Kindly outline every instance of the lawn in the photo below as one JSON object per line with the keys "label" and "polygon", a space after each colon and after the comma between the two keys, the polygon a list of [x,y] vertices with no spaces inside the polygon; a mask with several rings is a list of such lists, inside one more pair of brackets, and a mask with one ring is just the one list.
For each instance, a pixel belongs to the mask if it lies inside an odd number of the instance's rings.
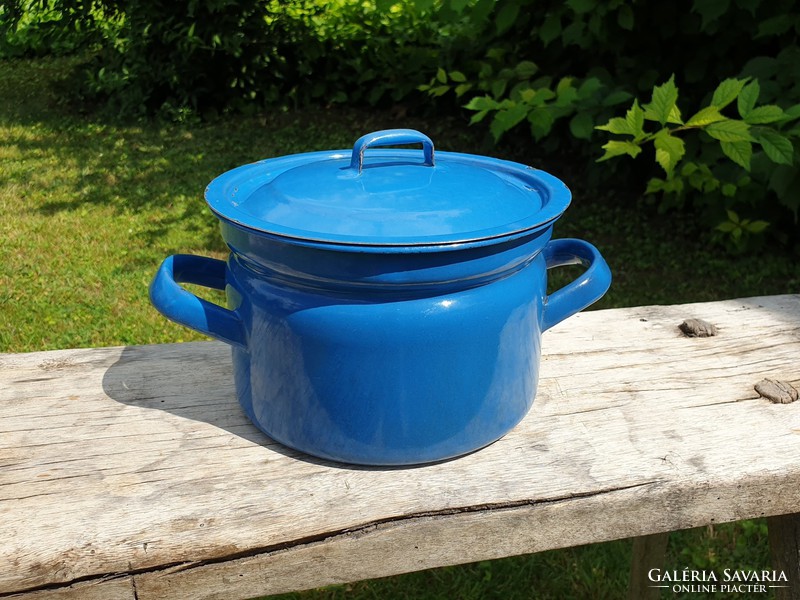
{"label": "lawn", "polygon": [[[23,352],[62,348],[179,342],[203,337],[166,320],[149,305],[146,288],[160,260],[176,251],[222,257],[226,252],[217,232],[216,221],[201,199],[204,187],[213,177],[235,166],[266,157],[305,151],[349,147],[363,133],[388,127],[414,127],[430,134],[438,148],[520,159],[525,150],[518,147],[487,147],[483,133],[453,118],[427,123],[414,119],[398,120],[388,113],[322,109],[223,119],[206,123],[121,123],[77,115],[63,106],[48,84],[64,76],[71,59],[0,60],[0,352]],[[631,190],[593,191],[582,182],[580,165],[553,163],[539,165],[563,178],[574,191],[573,204],[555,228],[556,237],[580,236],[596,244],[607,258],[615,277],[610,293],[593,308],[675,303],[796,292],[800,284],[797,259],[778,250],[732,257],[707,242],[707,235],[687,214],[659,214]],[[626,540],[604,544],[442,569],[287,596],[293,598],[617,598],[624,594],[630,550]],[[761,520],[676,533],[669,542],[669,568],[768,568],[766,529]],[[561,285],[570,274],[560,274],[553,286]]]}

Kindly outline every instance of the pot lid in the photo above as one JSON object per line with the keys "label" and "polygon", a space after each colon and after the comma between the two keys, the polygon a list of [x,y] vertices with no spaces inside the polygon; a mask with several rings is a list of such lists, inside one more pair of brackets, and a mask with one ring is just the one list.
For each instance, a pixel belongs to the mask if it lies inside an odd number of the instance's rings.
{"label": "pot lid", "polygon": [[[543,226],[561,215],[570,202],[570,192],[561,181],[544,172],[512,162],[466,154],[434,151],[433,141],[422,133],[407,128],[374,132],[359,139],[352,150],[316,152],[269,159],[234,169],[214,179],[206,189],[205,196],[210,207],[219,217],[250,229],[289,238],[322,243],[375,246],[411,246],[461,243],[503,237]],[[421,143],[422,149],[368,149],[366,148]]]}

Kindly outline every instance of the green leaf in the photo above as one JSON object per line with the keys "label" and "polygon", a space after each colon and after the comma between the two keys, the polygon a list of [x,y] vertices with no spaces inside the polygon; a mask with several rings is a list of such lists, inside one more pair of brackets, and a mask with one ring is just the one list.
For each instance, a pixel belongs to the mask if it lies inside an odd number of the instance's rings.
{"label": "green leaf", "polygon": [[549,88],[544,87],[536,89],[537,100],[541,100],[542,103],[546,102],[555,98],[556,96],[555,92]]}
{"label": "green leaf", "polygon": [[737,108],[741,117],[744,118],[753,110],[760,94],[760,86],[758,80],[754,80],[743,87],[737,98]]}
{"label": "green leaf", "polygon": [[571,133],[575,138],[582,139],[590,139],[592,134],[594,122],[590,114],[585,112],[579,112],[571,118],[569,125]]}
{"label": "green leaf", "polygon": [[520,79],[530,79],[538,70],[538,66],[531,61],[522,61],[515,67],[515,71],[517,75]]}
{"label": "green leaf", "polygon": [[765,105],[752,109],[744,119],[749,124],[764,124],[771,123],[782,120],[785,115],[782,109],[775,105]]}
{"label": "green leaf", "polygon": [[783,70],[781,65],[777,58],[766,56],[757,56],[747,62],[741,71],[741,75],[753,77],[763,81],[775,78],[778,72]]}
{"label": "green leaf", "polygon": [[428,89],[428,94],[434,97],[439,97],[445,94],[451,89],[449,85],[444,85],[440,86],[432,87],[429,91]]}
{"label": "green leaf", "polygon": [[656,151],[656,160],[660,166],[664,169],[668,177],[671,175],[675,167],[685,153],[685,148],[683,140],[677,137],[671,135],[666,128],[657,133],[654,139],[654,143]]}
{"label": "green leaf", "polygon": [[496,141],[506,132],[525,119],[529,110],[527,106],[517,104],[507,109],[501,110],[496,113],[491,124],[490,129]]}
{"label": "green leaf", "polygon": [[737,213],[730,209],[725,210],[729,220],[729,221],[735,224],[739,224],[740,223],[740,219]]}
{"label": "green leaf", "polygon": [[769,225],[769,223],[765,221],[760,220],[756,220],[746,226],[745,228],[752,233],[760,233],[764,231]]}
{"label": "green leaf", "polygon": [[528,114],[528,120],[530,124],[531,132],[537,142],[550,133],[555,119],[551,111],[545,108],[539,108],[532,111]]}
{"label": "green leaf", "polygon": [[705,129],[708,134],[715,139],[726,142],[749,141],[753,140],[749,130],[749,125],[743,121],[731,119],[726,120],[709,124]]}
{"label": "green leaf", "polygon": [[684,187],[684,183],[683,179],[679,178],[673,178],[665,181],[663,190],[664,194],[670,194],[679,195],[683,193]]}
{"label": "green leaf", "polygon": [[793,146],[791,141],[776,131],[765,127],[758,132],[756,141],[760,144],[765,153],[770,160],[776,164],[791,165],[793,161]]}
{"label": "green leaf", "polygon": [[715,229],[725,233],[729,233],[738,228],[738,224],[728,221],[727,222],[723,222],[717,225]]}
{"label": "green leaf", "polygon": [[478,112],[474,114],[471,118],[469,122],[470,126],[481,121],[485,118],[489,111],[485,109]]}
{"label": "green leaf", "polygon": [[638,104],[638,100],[635,100],[632,106],[626,113],[625,121],[630,129],[630,133],[636,138],[644,136],[643,125],[644,127],[644,112]]}
{"label": "green leaf", "polygon": [[768,184],[768,188],[774,192],[782,205],[792,210],[796,219],[798,216],[798,209],[800,209],[800,173],[793,166],[777,165],[774,169],[770,177]]}
{"label": "green leaf", "polygon": [[477,2],[471,0],[470,4],[472,4],[469,11],[470,19],[477,23],[481,23],[488,19],[494,8],[497,0],[477,0]]}
{"label": "green leaf", "polygon": [[692,11],[700,14],[702,19],[701,30],[705,30],[708,24],[720,18],[729,8],[730,4],[730,0],[694,0]]}
{"label": "green leaf", "polygon": [[795,19],[790,18],[790,15],[782,14],[765,20],[760,22],[756,39],[763,37],[778,36],[790,30],[795,25]]}
{"label": "green leaf", "polygon": [[665,183],[664,179],[656,178],[651,178],[648,182],[646,187],[645,194],[653,194],[664,191]]}
{"label": "green leaf", "polygon": [[558,82],[556,89],[556,96],[557,98],[555,104],[560,107],[569,106],[578,98],[577,90],[572,85],[573,77],[564,77]]}
{"label": "green leaf", "polygon": [[461,97],[462,95],[468,91],[473,88],[472,84],[467,83],[463,83],[455,87],[455,93],[457,97]]}
{"label": "green leaf", "polygon": [[596,0],[567,0],[566,3],[576,14],[585,14],[590,12],[594,9],[596,4]]}
{"label": "green leaf", "polygon": [[784,110],[785,120],[790,121],[796,119],[800,116],[800,104],[796,104]]}
{"label": "green leaf", "polygon": [[563,29],[562,36],[562,41],[564,46],[575,45],[580,47],[581,43],[587,38],[585,32],[586,26],[584,21],[576,20]]}
{"label": "green leaf", "polygon": [[649,120],[658,121],[661,125],[665,125],[676,107],[678,91],[674,83],[674,75],[672,75],[669,80],[660,86],[656,86],[653,90],[652,98],[650,103],[644,106],[644,117]]}
{"label": "green leaf", "polygon": [[[489,49],[486,53],[486,57],[492,60],[502,61],[505,58],[506,50],[498,47],[494,47]],[[489,0],[493,4],[495,0]]]}
{"label": "green leaf", "polygon": [[591,98],[593,96],[604,87],[601,81],[595,77],[589,77],[582,82],[577,90],[578,99],[579,98],[583,100]]}
{"label": "green leaf", "polygon": [[613,157],[624,155],[628,155],[634,158],[643,151],[640,146],[630,141],[624,141],[612,140],[603,145],[602,147],[605,151],[605,153],[597,162],[605,161]]}
{"label": "green leaf", "polygon": [[673,105],[667,118],[667,122],[674,124],[682,125],[683,123],[681,116],[680,110],[677,105]]}
{"label": "green leaf", "polygon": [[602,102],[603,106],[608,107],[625,102],[633,96],[631,94],[625,91],[621,90],[615,90],[608,94]]}
{"label": "green leaf", "polygon": [[595,128],[603,131],[607,131],[613,134],[618,134],[622,135],[627,134],[634,135],[634,131],[626,119],[621,117],[613,117],[606,124],[597,126]]}
{"label": "green leaf", "polygon": [[634,15],[632,9],[627,5],[622,5],[617,14],[617,22],[620,27],[628,31],[632,31],[634,26]]}
{"label": "green leaf", "polygon": [[686,123],[686,127],[702,127],[712,123],[722,121],[727,119],[727,117],[721,115],[718,108],[714,106],[710,106],[702,109],[690,118]]}
{"label": "green leaf", "polygon": [[459,14],[464,10],[469,3],[469,0],[449,0],[449,5],[452,10]]}
{"label": "green leaf", "polygon": [[625,118],[619,117],[611,118],[606,124],[595,127],[595,129],[606,131],[614,134],[631,135],[637,138],[644,136],[643,126],[644,124],[644,112],[638,104],[637,99],[626,113]]}
{"label": "green leaf", "polygon": [[440,68],[437,69],[436,78],[440,83],[447,83],[447,75],[444,69],[440,67]]}
{"label": "green leaf", "polygon": [[396,0],[376,0],[375,4],[378,11],[384,13],[389,12],[390,9],[396,4]]}
{"label": "green leaf", "polygon": [[463,73],[459,71],[452,71],[449,75],[451,80],[454,82],[461,83],[468,81],[466,77]]}
{"label": "green leaf", "polygon": [[497,98],[503,95],[508,85],[508,81],[504,79],[500,79],[493,82],[490,87],[492,92],[493,96]]}
{"label": "green leaf", "polygon": [[515,2],[510,2],[505,4],[500,10],[495,20],[496,31],[498,35],[501,35],[510,29],[516,20],[519,12],[520,5]]}
{"label": "green leaf", "polygon": [[484,96],[480,97],[474,97],[463,107],[469,110],[492,110],[497,108],[498,104],[494,99],[489,96]]}
{"label": "green leaf", "polygon": [[561,34],[562,28],[560,15],[556,13],[549,13],[544,20],[539,30],[538,34],[539,38],[546,47]]}
{"label": "green leaf", "polygon": [[742,79],[730,78],[724,80],[719,84],[714,93],[712,98],[711,105],[721,109],[735,100],[749,79]]}
{"label": "green leaf", "polygon": [[527,89],[523,89],[520,93],[520,99],[524,102],[529,104],[533,103],[533,102],[537,95],[537,90],[529,88]]}
{"label": "green leaf", "polygon": [[721,191],[723,196],[730,197],[734,197],[738,188],[735,185],[730,183],[727,183],[722,186]]}
{"label": "green leaf", "polygon": [[741,166],[748,171],[750,170],[751,159],[753,151],[751,142],[745,141],[737,141],[733,142],[721,141],[721,148],[724,154],[733,161]]}

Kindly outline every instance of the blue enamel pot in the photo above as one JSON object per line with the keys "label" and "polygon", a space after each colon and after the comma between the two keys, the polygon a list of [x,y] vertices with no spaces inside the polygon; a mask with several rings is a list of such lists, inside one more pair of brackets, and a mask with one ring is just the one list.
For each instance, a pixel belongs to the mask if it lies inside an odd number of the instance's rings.
{"label": "blue enamel pot", "polygon": [[[151,302],[165,317],[232,345],[235,389],[245,414],[270,437],[287,446],[324,459],[367,465],[410,465],[448,459],[479,449],[503,436],[526,415],[536,395],[542,332],[599,299],[610,286],[611,273],[595,246],[578,239],[551,240],[553,225],[570,203],[570,192],[561,181],[542,171],[511,162],[467,154],[435,152],[431,139],[414,130],[387,130],[363,136],[351,150],[307,153],[265,160],[231,170],[210,182],[205,199],[220,220],[222,235],[231,251],[227,261],[188,255],[172,255],[163,262],[150,287]],[[587,267],[576,280],[548,296],[547,269],[577,263]],[[212,304],[179,286],[186,282],[226,291],[227,307]],[[420,143],[422,148],[388,148],[384,147]]]}

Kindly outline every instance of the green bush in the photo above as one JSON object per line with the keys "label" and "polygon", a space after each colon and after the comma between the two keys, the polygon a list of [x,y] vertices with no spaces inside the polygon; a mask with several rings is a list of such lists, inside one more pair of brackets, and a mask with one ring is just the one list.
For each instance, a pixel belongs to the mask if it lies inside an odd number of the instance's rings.
{"label": "green bush", "polygon": [[83,99],[103,101],[107,107],[123,115],[152,114],[161,111],[176,115],[185,109],[202,112],[211,110],[240,109],[248,103],[264,105],[280,101],[281,81],[301,75],[304,69],[304,53],[313,53],[315,40],[307,30],[308,11],[305,3],[295,3],[290,11],[279,3],[259,0],[178,0],[172,3],[153,0],[122,0],[114,6],[122,17],[122,26],[117,36],[105,44],[100,52],[82,67],[76,90]]}
{"label": "green bush", "polygon": [[[273,109],[316,104],[355,104],[388,107],[418,94],[417,87],[422,78],[436,71],[438,56],[458,24],[442,26],[430,18],[433,4],[424,7],[409,1],[391,4],[342,0],[299,0],[289,3],[276,0],[181,0],[169,3],[158,0],[98,0],[104,13],[113,15],[119,24],[71,82],[71,96],[81,102],[99,104],[112,112],[127,116],[149,115],[160,112],[175,117],[190,113]],[[64,11],[80,0],[48,0],[57,9]]]}
{"label": "green bush", "polygon": [[[716,230],[733,250],[744,250],[753,236],[762,233],[770,224],[766,221],[740,217],[734,208],[748,200],[752,203],[768,188],[780,168],[792,171],[795,163],[793,146],[800,132],[795,126],[800,114],[800,103],[785,110],[774,104],[756,106],[760,93],[758,80],[728,78],[717,86],[708,104],[684,121],[678,106],[678,91],[672,76],[667,82],[654,88],[650,103],[640,107],[636,100],[624,117],[615,117],[597,128],[626,138],[608,141],[603,147],[606,152],[598,161],[624,155],[635,158],[642,152],[643,146],[652,142],[655,160],[663,169],[665,176],[649,179],[646,193],[663,195],[663,203],[683,203],[688,193],[701,198],[706,205],[724,208],[727,218],[716,225]],[[775,189],[778,204],[792,211],[796,220],[800,202],[800,198],[786,189]],[[683,135],[695,135],[691,160],[685,160],[687,149]]]}
{"label": "green bush", "polygon": [[68,55],[84,50],[89,47],[98,45],[100,41],[113,35],[119,24],[112,14],[107,14],[101,5],[90,0],[86,2],[79,0],[8,0],[0,4],[0,58],[51,55]]}
{"label": "green bush", "polygon": [[[487,126],[494,142],[518,141],[548,157],[562,156],[580,165],[590,186],[639,186],[662,210],[689,209],[714,232],[715,239],[735,251],[772,241],[787,244],[798,241],[800,171],[797,167],[795,107],[800,101],[800,16],[791,0],[681,0],[670,3],[649,3],[630,0],[328,0],[241,0],[13,0],[0,16],[5,48],[34,49],[57,43],[49,23],[58,21],[74,34],[72,47],[94,47],[96,52],[72,82],[71,95],[84,104],[99,103],[124,116],[164,113],[173,118],[224,111],[273,110],[306,105],[348,104],[395,108],[398,115],[416,112],[458,114]],[[736,81],[737,93],[727,106],[718,106],[725,120],[700,126],[672,120],[673,128],[643,129],[640,136],[608,129],[635,97],[640,108],[671,73],[680,84],[680,104],[689,115],[713,106],[719,82]],[[609,148],[636,154],[652,140],[656,161],[593,163]],[[749,117],[733,112],[733,102],[742,99],[754,110]],[[723,140],[720,128],[739,127]],[[630,137],[609,141],[607,134]]]}
{"label": "green bush", "polygon": [[[490,6],[481,0],[445,0],[443,8],[480,26],[480,54],[462,57],[456,70],[445,67],[420,88],[436,99],[454,98],[472,114],[471,122],[487,121],[494,139],[526,130],[545,152],[559,151],[587,158],[601,153],[598,125],[622,122],[610,119],[616,106],[632,97],[645,97],[672,72],[680,82],[683,106],[712,107],[718,82],[729,80],[736,89],[730,102],[736,100],[745,84],[747,103],[765,103],[740,120],[720,116],[721,121],[701,127],[671,120],[679,129],[650,132],[609,131],[633,136],[631,140],[606,142],[605,151],[638,155],[643,141],[655,141],[657,163],[665,169],[666,177],[659,177],[653,167],[645,165],[646,190],[664,210],[689,205],[730,250],[743,250],[764,241],[763,231],[781,243],[797,242],[800,179],[793,145],[798,137],[793,123],[800,98],[800,50],[797,45],[800,17],[789,0],[699,0],[670,3],[645,3],[622,0],[578,0],[556,1],[504,0]],[[641,173],[602,165],[586,175],[593,180],[636,179]],[[720,129],[739,128],[726,136]]]}

